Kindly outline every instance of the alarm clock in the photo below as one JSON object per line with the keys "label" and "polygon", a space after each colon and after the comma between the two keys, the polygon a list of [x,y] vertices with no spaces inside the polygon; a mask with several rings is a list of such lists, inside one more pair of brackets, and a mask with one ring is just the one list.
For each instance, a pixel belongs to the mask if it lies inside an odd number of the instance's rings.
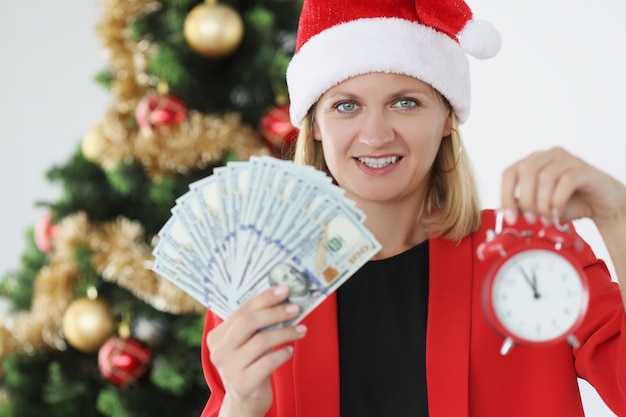
{"label": "alarm clock", "polygon": [[483,285],[482,302],[483,309],[489,323],[505,339],[499,353],[506,355],[515,344],[536,347],[567,341],[576,348],[580,345],[574,334],[583,320],[587,310],[589,295],[589,287],[586,275],[573,255],[584,247],[582,239],[572,231],[568,224],[562,225],[557,220],[541,229],[525,230],[513,227],[502,228],[503,214],[497,213],[495,229],[488,232],[486,240],[477,247],[477,256],[481,261],[494,263],[489,269]]}

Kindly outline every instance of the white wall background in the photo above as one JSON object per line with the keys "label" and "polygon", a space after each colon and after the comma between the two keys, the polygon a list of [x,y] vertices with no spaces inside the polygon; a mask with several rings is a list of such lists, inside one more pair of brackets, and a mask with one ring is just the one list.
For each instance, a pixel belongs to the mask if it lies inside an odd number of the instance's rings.
{"label": "white wall background", "polygon": [[0,189],[4,190],[0,211],[0,276],[17,269],[25,244],[25,231],[39,220],[46,210],[34,207],[36,201],[55,201],[61,193],[58,185],[47,182],[44,174],[54,165],[65,163],[79,144],[81,136],[105,114],[110,98],[108,93],[93,81],[95,74],[106,66],[106,58],[95,30],[101,11],[96,0],[73,0],[63,4],[41,0],[24,2],[2,0],[0,4],[0,125]]}
{"label": "white wall background", "polygon": [[42,0],[28,2],[0,1],[0,141],[0,188],[3,192],[0,221],[0,271],[15,270],[19,264],[19,258],[25,246],[24,234],[26,229],[38,221],[45,211],[34,206],[36,201],[53,201],[61,194],[58,185],[47,182],[45,172],[54,165],[65,163],[79,144],[81,136],[104,115],[110,98],[108,93],[93,81],[95,74],[105,67],[106,59],[95,29],[101,11],[96,0],[75,0],[61,4]]}
{"label": "white wall background", "polygon": [[[474,99],[471,118],[462,128],[467,148],[476,166],[485,206],[498,206],[499,175],[503,168],[533,150],[562,145],[626,182],[626,134],[623,127],[623,102],[626,95],[626,34],[623,23],[626,18],[626,4],[621,0],[599,0],[591,3],[581,0],[539,0],[507,2],[500,0],[468,0],[477,18],[489,20],[499,28],[504,40],[503,50],[496,58],[488,61],[472,61]],[[111,98],[107,92],[93,82],[93,76],[106,65],[106,56],[94,29],[102,14],[98,1],[74,0],[61,4],[40,0],[26,2],[1,1],[0,7],[0,187],[2,191],[0,225],[0,275],[17,268],[24,245],[24,231],[39,220],[44,211],[33,206],[37,200],[55,201],[60,191],[45,181],[44,174],[52,165],[66,162],[79,143],[83,134],[104,115]],[[614,416],[586,383],[581,383],[587,415],[595,417]],[[608,255],[593,226],[583,220],[578,227],[605,260]]]}

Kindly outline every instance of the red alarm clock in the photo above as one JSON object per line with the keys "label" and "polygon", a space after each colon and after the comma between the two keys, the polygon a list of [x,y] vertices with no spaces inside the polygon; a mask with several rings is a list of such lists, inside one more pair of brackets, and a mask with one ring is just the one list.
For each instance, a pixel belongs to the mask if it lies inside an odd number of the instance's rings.
{"label": "red alarm clock", "polygon": [[477,256],[481,261],[493,262],[484,282],[482,302],[484,311],[489,322],[504,339],[500,353],[505,356],[515,344],[530,346],[543,346],[566,340],[574,347],[580,346],[574,334],[586,314],[589,297],[589,289],[587,277],[572,253],[583,249],[583,241],[567,224],[561,225],[557,219],[550,225],[538,230],[523,230],[513,227],[502,228],[503,214],[497,213],[495,230],[490,230],[485,241],[477,247]]}

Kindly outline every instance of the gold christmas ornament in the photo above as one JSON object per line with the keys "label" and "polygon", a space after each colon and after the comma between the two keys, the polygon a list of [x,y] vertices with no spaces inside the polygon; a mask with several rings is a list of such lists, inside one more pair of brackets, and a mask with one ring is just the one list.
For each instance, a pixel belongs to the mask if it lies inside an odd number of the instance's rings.
{"label": "gold christmas ornament", "polygon": [[81,148],[83,156],[88,160],[94,162],[98,161],[99,158],[106,149],[106,142],[105,142],[100,124],[96,124],[85,134],[81,143]]}
{"label": "gold christmas ornament", "polygon": [[63,331],[67,342],[78,350],[89,353],[97,351],[108,338],[114,333],[116,322],[113,316],[109,303],[101,298],[92,299],[88,297],[82,297],[73,301],[69,306],[63,316]]}
{"label": "gold christmas ornament", "polygon": [[203,56],[213,58],[219,58],[231,54],[239,45],[243,39],[244,29],[244,23],[237,11],[231,7],[226,5],[220,4],[215,0],[206,0],[205,2],[194,7],[187,16],[184,23],[184,35],[189,45],[194,51]]}

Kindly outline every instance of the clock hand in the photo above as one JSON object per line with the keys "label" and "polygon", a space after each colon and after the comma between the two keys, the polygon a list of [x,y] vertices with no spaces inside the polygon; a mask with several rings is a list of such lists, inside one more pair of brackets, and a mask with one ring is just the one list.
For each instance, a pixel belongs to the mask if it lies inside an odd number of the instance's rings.
{"label": "clock hand", "polygon": [[536,275],[533,271],[532,278],[528,276],[528,275],[524,269],[520,267],[520,271],[521,271],[523,276],[526,281],[531,287],[533,291],[533,297],[536,299],[540,298],[540,293],[539,295],[537,288]]}
{"label": "clock hand", "polygon": [[534,294],[534,298],[536,299],[540,298],[540,293],[539,295],[537,284],[537,279],[536,272],[537,271],[533,270],[532,275],[533,288]]}

